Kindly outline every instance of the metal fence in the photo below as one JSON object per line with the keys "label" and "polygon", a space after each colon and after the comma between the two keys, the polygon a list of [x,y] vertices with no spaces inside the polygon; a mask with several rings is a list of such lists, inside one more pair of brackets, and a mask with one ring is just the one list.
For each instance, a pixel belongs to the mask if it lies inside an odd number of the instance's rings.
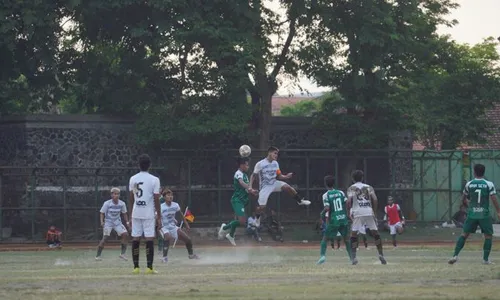
{"label": "metal fence", "polygon": [[[365,173],[365,181],[374,187],[380,200],[379,217],[382,217],[382,209],[388,195],[393,195],[401,206],[407,218],[419,221],[434,221],[449,220],[459,206],[460,195],[465,181],[472,177],[471,165],[481,162],[487,166],[486,177],[497,184],[500,179],[500,150],[476,150],[466,153],[459,151],[443,151],[439,152],[399,150],[383,151],[378,150],[352,151],[322,150],[297,150],[287,149],[281,151],[279,160],[282,171],[295,173],[290,183],[314,203],[307,208],[297,206],[292,198],[284,193],[273,193],[267,206],[276,211],[284,222],[315,222],[322,207],[320,196],[324,192],[323,179],[325,175],[334,175],[338,187],[345,190],[350,184],[350,172],[355,169],[362,169]],[[32,167],[0,166],[0,226],[2,242],[16,242],[42,240],[49,226],[53,225],[61,229],[66,240],[98,240],[102,234],[99,225],[99,210],[103,202],[108,199],[110,187],[120,187],[122,200],[126,201],[128,197],[128,180],[138,169],[131,167],[124,168]],[[233,218],[230,202],[232,191],[233,175],[237,168],[234,154],[237,150],[219,151],[201,151],[167,150],[165,155],[157,158],[151,172],[160,177],[161,183],[174,191],[176,200],[183,207],[189,206],[196,218],[194,226],[213,224]],[[265,156],[265,152],[254,150],[252,165]],[[256,202],[253,198],[248,209],[251,213]]]}

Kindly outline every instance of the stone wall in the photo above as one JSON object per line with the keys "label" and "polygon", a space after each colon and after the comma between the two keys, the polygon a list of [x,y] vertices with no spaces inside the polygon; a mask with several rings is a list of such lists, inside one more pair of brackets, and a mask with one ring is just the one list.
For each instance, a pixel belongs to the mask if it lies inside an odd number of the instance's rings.
{"label": "stone wall", "polygon": [[[147,149],[137,144],[134,139],[134,120],[95,115],[41,115],[37,116],[0,118],[0,166],[10,166],[1,170],[0,201],[2,209],[0,227],[12,227],[14,236],[39,239],[51,223],[61,227],[68,237],[76,239],[95,239],[100,235],[97,222],[98,210],[108,196],[111,185],[123,188],[122,198],[127,198],[126,187],[130,176],[136,171],[136,156],[144,152],[149,153],[153,160],[154,173],[160,177],[161,182],[175,190],[175,199],[184,206],[189,205],[198,220],[225,220],[232,217],[230,202],[232,177],[236,168],[235,159],[240,141],[220,141],[218,149],[208,149],[192,151],[179,151],[172,148],[162,149]],[[313,200],[318,199],[323,191],[323,177],[328,174],[348,174],[338,178],[338,185],[345,188],[348,183],[351,168],[361,168],[367,172],[367,180],[382,192],[380,196],[384,199],[390,187],[391,176],[389,153],[382,151],[352,153],[348,151],[339,152],[331,149],[334,141],[334,134],[312,128],[310,119],[274,117],[271,138],[272,144],[281,147],[280,165],[285,172],[293,172],[294,176],[290,183],[296,186],[306,196]],[[314,220],[321,208],[320,201],[313,201],[309,211],[297,206],[286,194],[274,194],[268,204],[279,212],[286,219]],[[254,150],[252,165],[266,153]],[[394,176],[403,178],[408,170],[400,167]],[[33,173],[32,167],[39,168]]]}

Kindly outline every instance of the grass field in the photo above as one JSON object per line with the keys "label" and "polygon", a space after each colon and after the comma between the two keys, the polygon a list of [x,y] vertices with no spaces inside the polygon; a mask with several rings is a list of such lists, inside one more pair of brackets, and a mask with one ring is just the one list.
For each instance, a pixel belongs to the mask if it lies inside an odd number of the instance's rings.
{"label": "grass field", "polygon": [[[452,245],[443,247],[415,247],[386,250],[387,266],[380,265],[375,250],[359,250],[360,265],[354,266],[349,265],[345,250],[335,251],[328,249],[326,263],[318,267],[315,263],[318,258],[318,247],[213,247],[197,249],[201,259],[196,261],[188,260],[185,249],[181,246],[171,250],[170,261],[167,265],[160,263],[158,254],[155,263],[159,275],[131,275],[131,262],[119,261],[117,249],[105,249],[103,256],[104,260],[99,262],[94,261],[95,252],[90,250],[73,250],[26,252],[0,252],[0,299],[195,299],[199,298],[212,299],[452,299],[500,299],[500,268],[496,265],[481,265],[482,255],[478,244],[464,250],[458,263],[452,266],[447,264]],[[492,252],[492,260],[500,256],[500,252]],[[144,249],[140,260],[144,266]]]}

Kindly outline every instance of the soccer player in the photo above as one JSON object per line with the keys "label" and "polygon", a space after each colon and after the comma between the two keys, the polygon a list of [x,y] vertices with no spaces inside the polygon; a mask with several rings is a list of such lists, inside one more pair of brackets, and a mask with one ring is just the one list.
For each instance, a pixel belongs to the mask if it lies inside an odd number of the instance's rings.
{"label": "soccer player", "polygon": [[470,233],[475,233],[479,225],[485,238],[483,248],[483,264],[491,264],[489,257],[492,246],[492,239],[493,231],[492,220],[490,216],[489,202],[490,198],[495,207],[498,216],[500,219],[500,208],[496,196],[496,190],[493,183],[484,179],[485,166],[477,163],[474,167],[474,179],[466,183],[463,193],[462,199],[463,205],[468,208],[467,217],[463,226],[463,234],[458,238],[453,256],[448,263],[453,264],[458,261],[458,256],[466,241]]}
{"label": "soccer player", "polygon": [[128,238],[128,231],[122,223],[120,215],[123,215],[124,219],[128,227],[130,224],[128,218],[126,205],[123,201],[119,199],[120,193],[120,189],[115,187],[111,189],[111,199],[105,201],[100,211],[100,222],[103,229],[103,237],[98,246],[97,251],[96,260],[101,260],[101,255],[106,241],[109,237],[112,231],[114,230],[118,236],[121,236],[121,253],[119,257],[123,260],[127,261],[126,253]]}
{"label": "soccer player", "polygon": [[247,174],[249,167],[249,158],[245,157],[238,157],[238,163],[239,167],[233,177],[233,184],[234,192],[231,198],[231,204],[234,212],[237,217],[237,219],[221,225],[218,234],[219,239],[223,239],[224,235],[234,247],[236,245],[234,237],[235,231],[238,226],[245,226],[246,223],[245,208],[249,201],[249,194],[257,195],[257,191],[251,188]]}
{"label": "soccer player", "polygon": [[397,248],[396,234],[402,234],[404,229],[403,230],[403,226],[405,219],[399,205],[394,203],[393,197],[389,196],[387,200],[387,204],[384,209],[385,215],[384,219],[386,219],[388,223],[390,231],[390,235],[391,235],[394,248]]}
{"label": "soccer player", "polygon": [[164,241],[163,248],[163,256],[162,260],[164,263],[168,262],[168,254],[170,243],[174,243],[178,239],[185,243],[189,259],[198,259],[199,257],[193,253],[193,246],[191,238],[179,227],[177,225],[176,215],[179,215],[185,225],[188,231],[190,228],[189,224],[182,213],[179,204],[173,201],[173,192],[169,189],[163,189],[162,195],[165,200],[165,202],[161,204],[161,209],[162,227],[160,231]]}
{"label": "soccer player", "polygon": [[257,224],[260,224],[260,216],[264,211],[269,197],[271,193],[276,192],[287,191],[297,201],[298,205],[304,205],[308,206],[312,203],[308,200],[305,200],[295,189],[288,184],[279,180],[285,180],[289,179],[293,176],[293,172],[283,175],[278,164],[277,160],[279,149],[272,146],[268,148],[268,153],[267,157],[258,162],[255,166],[250,179],[250,187],[253,187],[253,183],[257,174],[259,178],[260,188],[259,192],[257,212]]}
{"label": "soccer player", "polygon": [[139,249],[141,236],[144,235],[146,242],[146,251],[147,265],[146,274],[155,274],[158,272],[153,269],[154,249],[155,227],[155,219],[158,226],[161,227],[160,216],[160,182],[159,178],[152,175],[148,172],[151,166],[151,158],[146,154],[139,156],[139,164],[140,172],[130,178],[129,184],[130,194],[129,205],[131,208],[131,215],[132,247],[132,253],[134,268],[133,274],[140,274],[139,263]]}
{"label": "soccer player", "polygon": [[351,252],[352,264],[356,265],[358,262],[356,255],[356,251],[358,247],[358,233],[365,224],[369,231],[370,230],[379,254],[379,259],[383,265],[387,264],[386,260],[383,255],[382,241],[377,226],[376,215],[378,200],[373,187],[362,182],[364,178],[364,173],[360,170],[355,170],[352,175],[354,184],[349,187],[347,192],[348,196],[348,202],[349,216],[352,213],[353,220],[351,232]]}
{"label": "soccer player", "polygon": [[333,176],[327,176],[323,179],[328,190],[322,197],[327,226],[321,242],[320,251],[320,258],[316,264],[323,264],[327,258],[325,257],[327,246],[327,240],[333,240],[339,231],[346,245],[346,249],[350,258],[350,250],[348,238],[348,217],[346,205],[346,198],[343,192],[334,188],[335,181]]}

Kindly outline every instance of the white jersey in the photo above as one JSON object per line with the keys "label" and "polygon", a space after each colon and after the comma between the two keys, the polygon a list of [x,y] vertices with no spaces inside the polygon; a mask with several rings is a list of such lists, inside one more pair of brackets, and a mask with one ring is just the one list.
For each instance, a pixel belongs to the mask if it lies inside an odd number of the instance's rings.
{"label": "white jersey", "polygon": [[260,189],[266,186],[272,186],[276,182],[276,178],[280,170],[278,162],[276,161],[269,162],[268,158],[264,158],[256,164],[253,173],[259,175]]}
{"label": "white jersey", "polygon": [[140,172],[130,178],[129,185],[129,189],[134,192],[134,202],[132,214],[132,218],[143,219],[155,219],[155,211],[154,196],[155,194],[160,195],[160,183],[159,178],[154,176],[147,172]]}
{"label": "white jersey", "polygon": [[112,227],[117,226],[122,224],[121,218],[121,214],[123,214],[127,212],[126,204],[121,200],[120,201],[119,199],[117,203],[114,203],[112,199],[105,201],[100,211],[101,214],[102,212],[105,216],[105,227]]}
{"label": "white jersey", "polygon": [[174,202],[171,202],[170,207],[166,202],[161,204],[161,211],[162,227],[173,228],[177,226],[177,222],[175,218],[176,214],[176,213],[180,211],[180,207],[178,203]]}
{"label": "white jersey", "polygon": [[370,195],[374,192],[373,188],[369,185],[359,182],[357,182],[349,187],[347,191],[348,197],[352,197],[352,207],[351,211],[354,218],[364,216],[374,216]]}

